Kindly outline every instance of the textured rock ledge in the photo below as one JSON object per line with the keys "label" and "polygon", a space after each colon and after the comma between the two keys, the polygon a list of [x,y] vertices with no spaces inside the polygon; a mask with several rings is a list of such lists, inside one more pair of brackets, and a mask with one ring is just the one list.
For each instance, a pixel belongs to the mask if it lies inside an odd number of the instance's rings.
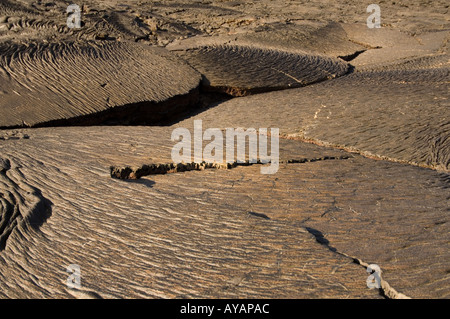
{"label": "textured rock ledge", "polygon": [[109,43],[67,43],[31,43],[24,45],[9,43],[0,43],[0,111],[3,115],[0,120],[0,128],[13,127],[64,124],[71,124],[71,122],[98,123],[107,119],[135,122],[155,122],[168,115],[184,111],[195,102],[200,76],[197,72],[165,50],[132,43],[113,42]]}
{"label": "textured rock ledge", "polygon": [[28,184],[19,169],[15,167],[11,168],[11,164],[9,160],[0,158],[0,244],[0,251],[5,249],[9,237],[15,232],[18,234],[26,232],[31,228],[37,230],[51,214],[51,207],[52,203],[42,195],[40,190]]}
{"label": "textured rock ledge", "polygon": [[310,54],[270,49],[254,46],[218,45],[193,48],[176,52],[203,75],[203,86],[205,90],[223,92],[235,96],[241,96],[268,91],[299,87],[341,76],[349,72],[349,65],[341,60],[328,57]]}

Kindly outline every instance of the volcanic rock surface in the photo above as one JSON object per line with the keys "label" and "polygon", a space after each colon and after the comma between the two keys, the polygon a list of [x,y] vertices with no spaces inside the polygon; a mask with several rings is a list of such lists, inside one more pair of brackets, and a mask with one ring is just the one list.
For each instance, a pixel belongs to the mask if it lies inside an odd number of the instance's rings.
{"label": "volcanic rock surface", "polygon": [[[449,258],[450,74],[448,46],[450,31],[447,1],[398,1],[381,4],[381,29],[367,29],[367,1],[356,5],[354,1],[183,1],[80,1],[81,29],[67,27],[67,1],[3,0],[0,4],[0,256],[0,298],[446,298],[450,296]],[[172,170],[173,130],[182,127],[193,133],[194,121],[202,121],[202,129],[216,128],[225,135],[226,128],[280,128],[278,172],[261,175],[261,167],[271,164],[238,165],[222,163],[184,164]],[[383,282],[380,290],[367,288],[368,264],[380,265]],[[81,270],[81,288],[69,288],[67,266],[78,265]]]}

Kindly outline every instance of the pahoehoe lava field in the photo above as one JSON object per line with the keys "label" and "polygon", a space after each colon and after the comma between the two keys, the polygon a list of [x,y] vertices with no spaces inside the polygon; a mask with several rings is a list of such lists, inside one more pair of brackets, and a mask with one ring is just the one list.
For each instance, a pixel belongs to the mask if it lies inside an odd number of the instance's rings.
{"label": "pahoehoe lava field", "polygon": [[[450,210],[450,18],[448,1],[380,1],[381,28],[369,28],[367,7],[373,2],[314,0],[281,1],[199,0],[122,1],[0,0],[0,298],[228,298],[353,299],[450,298],[450,231],[448,222]],[[279,169],[273,174],[262,174],[260,168],[274,163],[240,162],[237,157],[231,162],[173,163],[174,130],[194,131],[201,120],[202,128],[224,133],[230,128],[279,128]],[[369,289],[367,268],[374,263],[382,269],[379,289]],[[69,28],[67,7],[73,2],[80,7],[80,27]],[[80,265],[81,286],[68,285],[68,265]],[[220,146],[228,150],[225,138]],[[199,147],[208,147],[207,139]]]}

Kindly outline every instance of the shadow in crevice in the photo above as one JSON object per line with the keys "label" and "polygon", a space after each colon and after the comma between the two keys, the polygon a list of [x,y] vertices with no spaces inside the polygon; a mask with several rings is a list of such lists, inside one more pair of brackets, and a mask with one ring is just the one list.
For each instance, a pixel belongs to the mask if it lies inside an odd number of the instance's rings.
{"label": "shadow in crevice", "polygon": [[329,250],[333,252],[338,253],[337,249],[329,245],[330,244],[328,240],[324,237],[323,233],[316,229],[309,227],[304,228],[311,234],[315,237],[316,241],[322,245],[326,246]]}
{"label": "shadow in crevice", "polygon": [[324,237],[323,233],[316,229],[309,227],[305,227],[306,230],[315,237],[316,241],[320,244],[326,247],[331,251],[347,258],[350,258],[356,264],[364,266],[359,259],[349,256],[341,252],[340,252],[335,248],[331,246],[330,247],[330,242]]}
{"label": "shadow in crevice", "polygon": [[248,211],[248,213],[249,215],[261,218],[268,220],[272,219],[266,215],[266,214],[254,212],[252,211]]}
{"label": "shadow in crevice", "polygon": [[160,121],[159,125],[164,126],[171,126],[176,124],[184,120],[188,119],[217,106],[222,103],[227,101],[233,99],[234,97],[228,94],[219,92],[213,92],[205,90],[201,85],[200,89],[200,93],[198,98],[198,102],[192,107],[187,109],[183,112],[178,113],[167,119]]}
{"label": "shadow in crevice", "polygon": [[42,196],[41,192],[37,189],[36,192],[39,196],[40,200],[36,205],[32,212],[24,218],[24,221],[31,226],[34,230],[38,230],[44,223],[47,219],[51,217],[52,213],[52,209],[53,203],[48,199]]}
{"label": "shadow in crevice", "polygon": [[[331,246],[330,245],[329,241],[324,237],[323,233],[316,229],[309,227],[305,227],[306,230],[315,237],[316,241],[322,245],[326,247],[331,251],[335,253],[350,259],[356,264],[361,266],[367,269],[368,265],[368,264],[354,257],[348,255],[344,253],[340,252],[335,248]],[[392,296],[388,295],[393,293],[398,294],[395,290],[389,287],[389,294],[386,293],[385,288],[380,287],[379,289],[378,287],[378,292],[380,296],[386,299],[392,299]]]}
{"label": "shadow in crevice", "polygon": [[108,109],[90,114],[63,119],[52,120],[32,125],[27,124],[8,126],[0,126],[0,130],[5,129],[35,128],[48,127],[77,126],[170,126],[203,112],[233,98],[233,97],[225,93],[211,92],[203,91],[201,87],[197,87],[184,95],[176,96],[162,102],[153,102],[147,101],[115,106]]}
{"label": "shadow in crevice", "polygon": [[[20,232],[27,231],[28,227],[33,230],[37,231],[52,214],[52,209],[53,203],[48,199],[43,196],[40,190],[32,186],[32,191],[25,194],[14,191],[10,192],[6,190],[0,198],[1,202],[0,213],[0,252],[6,248],[7,242],[12,233],[16,231]],[[24,203],[30,202],[30,199],[36,202],[30,207],[25,206]]]}
{"label": "shadow in crevice", "polygon": [[337,57],[347,62],[349,62],[353,60],[361,54],[367,51],[368,50],[358,50],[351,54],[343,56],[339,56]]}
{"label": "shadow in crevice", "polygon": [[155,183],[154,181],[147,179],[119,179],[120,181],[128,183],[140,184],[150,188],[152,188]]}

